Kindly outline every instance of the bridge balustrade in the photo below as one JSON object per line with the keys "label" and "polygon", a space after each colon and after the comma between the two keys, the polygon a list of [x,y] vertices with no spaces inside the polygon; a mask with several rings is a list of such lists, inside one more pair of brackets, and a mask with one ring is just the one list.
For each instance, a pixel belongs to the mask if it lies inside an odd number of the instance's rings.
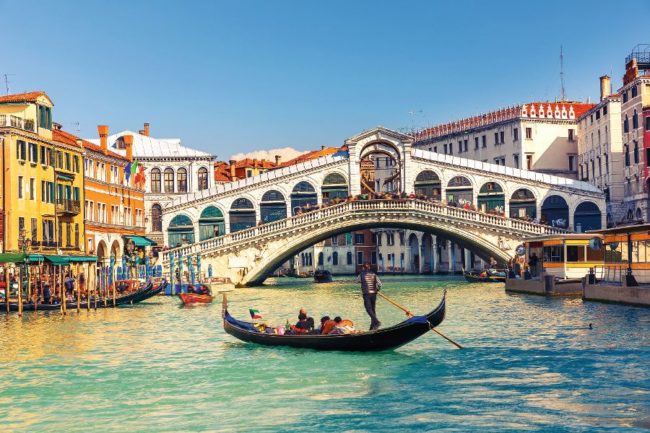
{"label": "bridge balustrade", "polygon": [[368,200],[350,201],[300,214],[269,223],[202,241],[163,252],[163,262],[168,264],[170,255],[177,257],[201,253],[238,243],[244,241],[283,232],[289,229],[319,223],[354,212],[384,210],[421,211],[427,213],[440,215],[464,221],[472,221],[491,226],[495,226],[527,233],[534,235],[564,233],[568,231],[562,229],[520,220],[445,205],[439,202],[432,202],[413,199],[400,199],[396,200]]}

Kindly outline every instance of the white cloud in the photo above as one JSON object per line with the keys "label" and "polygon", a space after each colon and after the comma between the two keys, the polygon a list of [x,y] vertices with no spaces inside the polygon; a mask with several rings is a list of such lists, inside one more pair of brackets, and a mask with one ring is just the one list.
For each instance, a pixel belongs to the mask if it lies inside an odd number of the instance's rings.
{"label": "white cloud", "polygon": [[282,161],[287,161],[307,152],[294,149],[290,147],[284,147],[275,149],[254,151],[247,153],[239,153],[235,154],[230,157],[231,160],[239,160],[247,158],[256,159],[260,160],[263,159],[270,161],[275,161],[275,155],[280,155]]}

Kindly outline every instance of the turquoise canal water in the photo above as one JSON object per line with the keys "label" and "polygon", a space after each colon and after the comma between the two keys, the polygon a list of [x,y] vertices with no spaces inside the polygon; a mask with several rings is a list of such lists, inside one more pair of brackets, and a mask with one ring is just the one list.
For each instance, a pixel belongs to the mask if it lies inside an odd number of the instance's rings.
{"label": "turquoise canal water", "polygon": [[[457,279],[386,278],[384,292],[419,313],[437,305],[444,287],[448,289],[448,317],[439,329],[467,347],[459,351],[432,332],[396,351],[381,353],[326,353],[262,347],[242,343],[223,333],[220,322],[220,304],[180,309],[177,300],[163,297],[132,308],[87,312],[62,318],[59,314],[40,313],[0,319],[0,432],[83,432],[300,431],[323,432],[440,431],[461,432],[526,431],[590,431],[632,432],[650,430],[650,309],[505,294],[502,285],[471,285]],[[304,305],[313,316],[340,314],[368,326],[356,285],[345,281],[316,286],[305,280],[279,279],[262,289],[242,289],[230,294],[231,312],[244,319],[249,308],[258,308],[267,320],[283,323]],[[378,301],[378,313],[384,325],[402,320],[403,314],[383,301]]]}

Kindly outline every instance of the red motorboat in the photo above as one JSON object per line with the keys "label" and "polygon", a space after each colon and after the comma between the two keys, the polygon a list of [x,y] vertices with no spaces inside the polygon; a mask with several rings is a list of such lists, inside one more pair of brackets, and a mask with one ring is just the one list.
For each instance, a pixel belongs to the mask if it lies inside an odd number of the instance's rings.
{"label": "red motorboat", "polygon": [[208,286],[203,284],[199,286],[198,294],[195,290],[188,293],[179,293],[178,296],[185,305],[191,304],[204,303],[211,303],[213,299],[212,292]]}

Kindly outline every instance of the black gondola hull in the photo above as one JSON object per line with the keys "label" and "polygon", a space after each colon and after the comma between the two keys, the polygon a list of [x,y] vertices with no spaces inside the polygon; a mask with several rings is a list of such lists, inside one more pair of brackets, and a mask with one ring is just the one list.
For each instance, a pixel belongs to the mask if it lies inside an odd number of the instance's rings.
{"label": "black gondola hull", "polygon": [[223,322],[224,330],[229,334],[243,341],[270,346],[286,346],[296,348],[322,350],[345,351],[379,351],[397,348],[416,339],[444,321],[446,309],[444,296],[438,307],[424,316],[417,316],[391,327],[362,333],[339,335],[281,335],[252,331],[244,328],[248,323],[238,321],[231,316],[225,308],[223,315]]}

